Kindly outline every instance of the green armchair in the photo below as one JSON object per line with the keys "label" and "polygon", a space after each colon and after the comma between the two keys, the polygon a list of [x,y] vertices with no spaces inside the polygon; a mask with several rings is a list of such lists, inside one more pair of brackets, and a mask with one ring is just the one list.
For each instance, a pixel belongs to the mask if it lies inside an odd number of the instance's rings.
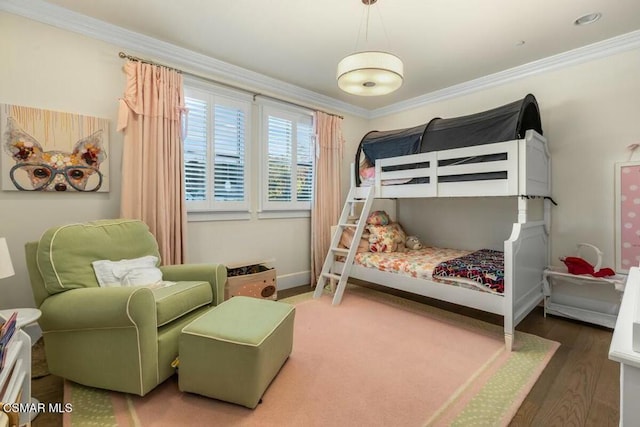
{"label": "green armchair", "polygon": [[84,385],[143,396],[174,373],[171,364],[178,354],[178,338],[182,328],[214,305],[223,302],[227,268],[218,264],[205,264],[160,266],[163,280],[177,283],[167,286],[130,286],[100,287],[91,263],[100,260],[118,261],[151,255],[159,257],[157,242],[144,223],[137,220],[118,219],[98,221],[54,227],[46,231],[38,242],[28,242],[25,249],[28,270],[36,304],[42,312],[39,322],[43,335],[48,368],[51,373]]}

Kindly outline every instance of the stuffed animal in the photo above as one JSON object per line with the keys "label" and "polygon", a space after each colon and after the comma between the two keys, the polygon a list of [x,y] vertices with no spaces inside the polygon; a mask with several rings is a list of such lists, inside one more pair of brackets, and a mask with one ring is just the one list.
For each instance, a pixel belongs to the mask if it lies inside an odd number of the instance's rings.
{"label": "stuffed animal", "polygon": [[405,246],[406,234],[398,223],[391,223],[387,225],[367,225],[367,230],[369,234],[369,250],[372,252],[405,252],[406,250]]}
{"label": "stuffed animal", "polygon": [[423,248],[422,244],[417,236],[412,235],[407,237],[405,244],[407,248],[411,250],[415,250]]}
{"label": "stuffed animal", "polygon": [[389,216],[385,211],[382,211],[378,210],[380,211],[375,211],[369,214],[368,218],[367,219],[367,224],[370,225],[387,225],[391,222]]}
{"label": "stuffed animal", "polygon": [[379,236],[371,234],[369,238],[369,251],[372,252],[391,252],[393,248],[389,248],[386,243],[382,242],[382,240]]}

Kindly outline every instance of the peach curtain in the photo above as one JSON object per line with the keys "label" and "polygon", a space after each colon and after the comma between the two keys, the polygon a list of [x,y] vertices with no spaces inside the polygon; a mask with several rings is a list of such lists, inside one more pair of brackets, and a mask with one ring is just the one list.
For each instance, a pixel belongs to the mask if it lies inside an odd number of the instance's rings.
{"label": "peach curtain", "polygon": [[127,81],[124,96],[120,100],[118,130],[124,130],[122,172],[121,217],[140,219],[146,223],[157,240],[163,265],[182,264],[185,260],[186,209],[184,199],[182,137],[182,119],[184,108],[183,79],[181,74],[168,68],[129,60],[124,67]]}
{"label": "peach curtain", "polygon": [[341,128],[342,118],[317,111],[315,115],[317,142],[315,176],[314,199],[311,215],[311,286],[315,285],[322,268],[324,261],[330,246],[331,237],[330,230],[332,225],[336,225],[339,218],[342,206],[341,191],[341,172],[344,141]]}

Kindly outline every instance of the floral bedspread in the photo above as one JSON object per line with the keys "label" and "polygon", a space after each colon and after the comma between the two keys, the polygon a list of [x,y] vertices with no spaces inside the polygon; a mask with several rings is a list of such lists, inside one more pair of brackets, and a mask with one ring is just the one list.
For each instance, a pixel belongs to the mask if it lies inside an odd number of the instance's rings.
{"label": "floral bedspread", "polygon": [[454,249],[426,247],[419,250],[413,250],[405,252],[391,252],[387,253],[373,252],[365,252],[357,253],[354,262],[365,267],[371,268],[375,268],[382,271],[391,272],[410,276],[415,278],[432,279],[432,272],[436,266],[444,261],[464,256],[473,252],[471,251]]}
{"label": "floral bedspread", "polygon": [[498,293],[504,293],[504,252],[487,249],[482,249],[456,258],[447,260],[442,262],[435,267],[433,271],[433,276],[451,278],[457,277],[471,280],[483,285]]}

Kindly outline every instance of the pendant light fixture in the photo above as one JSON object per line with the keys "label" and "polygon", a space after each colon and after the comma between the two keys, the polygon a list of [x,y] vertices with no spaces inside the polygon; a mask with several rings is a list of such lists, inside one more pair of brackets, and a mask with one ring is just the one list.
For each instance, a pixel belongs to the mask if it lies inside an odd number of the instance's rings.
{"label": "pendant light fixture", "polygon": [[[387,52],[373,50],[356,52],[344,58],[338,63],[337,72],[337,79],[338,85],[344,92],[362,96],[376,96],[388,94],[396,90],[402,85],[404,77],[403,72],[403,63],[397,56]],[[378,0],[361,0],[366,7],[366,18],[365,41],[368,41],[369,14],[371,7]]]}

